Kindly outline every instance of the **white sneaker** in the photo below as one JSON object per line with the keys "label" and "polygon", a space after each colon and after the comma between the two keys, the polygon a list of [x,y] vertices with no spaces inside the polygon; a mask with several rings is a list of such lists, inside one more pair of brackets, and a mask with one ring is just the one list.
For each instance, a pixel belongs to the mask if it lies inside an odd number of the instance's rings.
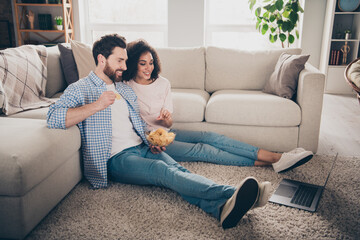
{"label": "white sneaker", "polygon": [[258,181],[254,177],[249,177],[244,179],[239,186],[231,198],[226,201],[221,212],[220,221],[221,224],[224,229],[235,227],[241,219],[246,213],[247,211],[251,209],[257,200],[258,197],[259,187]]}
{"label": "white sneaker", "polygon": [[270,197],[271,189],[271,183],[267,181],[263,182],[262,181],[259,185],[259,193],[258,198],[256,202],[253,207],[253,209],[256,208],[265,206],[268,201]]}
{"label": "white sneaker", "polygon": [[275,163],[272,164],[274,170],[278,173],[280,172],[284,172],[299,166],[306,163],[307,162],[313,157],[313,153],[302,148],[297,148],[289,152],[283,153],[279,161]]}

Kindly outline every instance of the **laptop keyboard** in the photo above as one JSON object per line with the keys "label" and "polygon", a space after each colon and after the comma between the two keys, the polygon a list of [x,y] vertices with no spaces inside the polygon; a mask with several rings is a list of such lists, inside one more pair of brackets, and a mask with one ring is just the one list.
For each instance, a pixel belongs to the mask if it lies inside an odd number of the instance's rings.
{"label": "laptop keyboard", "polygon": [[317,191],[317,188],[301,185],[300,185],[297,190],[290,202],[294,204],[300,205],[303,206],[310,207],[313,200]]}

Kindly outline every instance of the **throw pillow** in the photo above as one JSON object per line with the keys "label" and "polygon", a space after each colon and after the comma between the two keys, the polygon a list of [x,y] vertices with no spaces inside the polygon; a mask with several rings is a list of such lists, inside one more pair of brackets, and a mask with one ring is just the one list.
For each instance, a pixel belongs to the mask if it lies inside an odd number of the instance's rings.
{"label": "throw pillow", "polygon": [[359,88],[360,88],[360,59],[358,60],[352,64],[348,70],[348,71],[347,75],[350,80]]}
{"label": "throw pillow", "polygon": [[282,53],[279,58],[274,71],[271,75],[268,81],[266,83],[263,92],[277,95],[285,98],[292,99],[293,95],[296,93],[298,82],[299,73],[305,68],[305,64],[311,55],[291,55],[286,53]]}
{"label": "throw pillow", "polygon": [[75,60],[73,54],[72,49],[65,46],[67,45],[59,44],[58,43],[58,48],[60,52],[60,60],[62,67],[63,72],[67,83],[69,85],[75,82],[79,79],[79,76]]}
{"label": "throw pillow", "polygon": [[85,77],[89,75],[90,71],[94,71],[96,66],[93,58],[92,51],[92,47],[89,45],[73,40],[71,40],[71,46],[76,64],[79,76],[80,79]]}
{"label": "throw pillow", "polygon": [[0,95],[3,95],[3,108],[2,110],[7,116],[25,110],[38,108],[48,106],[52,104],[55,100],[45,98],[45,88],[47,80],[47,51],[45,46],[26,45],[15,48],[9,48],[0,52],[0,74],[1,78],[0,89]]}

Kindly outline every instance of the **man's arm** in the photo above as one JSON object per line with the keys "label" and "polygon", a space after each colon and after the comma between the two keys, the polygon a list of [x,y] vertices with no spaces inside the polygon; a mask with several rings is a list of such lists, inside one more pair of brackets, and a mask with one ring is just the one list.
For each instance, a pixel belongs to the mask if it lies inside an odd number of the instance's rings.
{"label": "man's arm", "polygon": [[110,105],[114,103],[116,96],[114,92],[112,91],[104,91],[98,100],[92,103],[84,105],[80,107],[73,108],[69,108],[66,115],[65,122],[65,127],[68,128],[81,122],[95,113],[105,109],[106,108]]}

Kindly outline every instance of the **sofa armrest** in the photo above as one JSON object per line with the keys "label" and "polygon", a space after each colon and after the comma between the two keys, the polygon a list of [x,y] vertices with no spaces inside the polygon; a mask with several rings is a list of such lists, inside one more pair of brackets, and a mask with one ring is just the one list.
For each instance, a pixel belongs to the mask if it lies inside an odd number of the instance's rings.
{"label": "sofa armrest", "polygon": [[299,105],[301,109],[301,122],[299,128],[299,134],[298,147],[302,147],[308,150],[310,150],[316,153],[318,145],[321,117],[323,101],[323,97],[325,80],[325,75],[315,68],[311,64],[307,63],[304,70],[300,73],[299,77],[296,101]]}

